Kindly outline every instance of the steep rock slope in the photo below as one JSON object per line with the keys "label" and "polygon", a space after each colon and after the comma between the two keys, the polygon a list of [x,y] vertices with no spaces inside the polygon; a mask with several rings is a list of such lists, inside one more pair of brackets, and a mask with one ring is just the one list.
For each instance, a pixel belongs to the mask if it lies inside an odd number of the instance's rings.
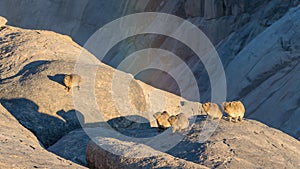
{"label": "steep rock slope", "polygon": [[300,83],[300,79],[299,75],[300,71],[300,45],[299,41],[300,33],[300,22],[299,18],[300,12],[300,6],[292,9],[283,17],[252,40],[235,58],[228,66],[226,70],[228,82],[228,90],[229,98],[243,98],[247,108],[247,117],[259,120],[269,125],[280,129],[296,138],[300,139],[300,130],[299,125],[300,111],[299,107],[300,93],[299,87]]}

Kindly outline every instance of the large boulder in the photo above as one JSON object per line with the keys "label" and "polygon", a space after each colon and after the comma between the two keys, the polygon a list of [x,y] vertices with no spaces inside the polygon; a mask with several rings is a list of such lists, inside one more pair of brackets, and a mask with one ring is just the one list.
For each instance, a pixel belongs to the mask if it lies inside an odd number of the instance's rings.
{"label": "large boulder", "polygon": [[90,138],[83,129],[77,129],[67,134],[56,142],[54,145],[50,146],[47,150],[61,157],[81,165],[86,166],[87,166],[86,159],[86,148],[87,144],[90,140]]}
{"label": "large boulder", "polygon": [[[145,145],[131,142],[127,142],[118,140],[113,138],[101,138],[96,138],[92,141],[88,143],[86,153],[87,151],[87,161],[90,168],[100,169],[105,168],[111,169],[116,168],[125,169],[130,168],[134,169],[143,168],[189,168],[194,169],[207,168],[207,167],[180,159],[164,153],[155,150]],[[121,154],[115,154],[110,151],[116,151]],[[103,145],[106,148],[102,148],[99,144]],[[135,158],[135,156],[140,156],[142,157]],[[96,140],[97,144],[94,143]]]}
{"label": "large boulder", "polygon": [[[202,144],[202,152],[198,156],[199,163],[210,168],[238,168],[242,169],[259,168],[300,168],[300,152],[298,151],[300,147],[300,142],[294,138],[276,129],[267,126],[259,122],[252,120],[248,120],[238,123],[230,123],[224,120],[221,120],[217,128],[213,133],[211,137]],[[172,155],[179,157],[181,156],[180,150],[176,153],[172,153]],[[194,134],[202,131],[197,129]],[[195,153],[191,153],[190,156],[194,156]]]}

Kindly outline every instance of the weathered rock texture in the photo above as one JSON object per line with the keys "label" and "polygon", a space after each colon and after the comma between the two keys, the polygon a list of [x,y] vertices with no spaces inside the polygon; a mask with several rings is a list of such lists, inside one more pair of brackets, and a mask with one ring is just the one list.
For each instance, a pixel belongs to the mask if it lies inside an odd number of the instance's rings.
{"label": "weathered rock texture", "polygon": [[0,104],[0,145],[0,168],[49,168],[53,167],[58,168],[85,168],[61,157],[55,155],[49,152],[42,147],[36,137],[36,136],[19,124],[16,118],[9,112]]}
{"label": "weathered rock texture", "polygon": [[[136,168],[140,167],[151,168],[169,167],[190,168],[201,168],[201,165],[211,168],[239,168],[243,169],[266,168],[300,168],[300,161],[299,152],[300,144],[297,140],[278,130],[269,127],[261,123],[251,120],[246,120],[241,123],[230,123],[226,120],[222,119],[219,123],[217,128],[209,138],[201,143],[201,136],[204,123],[208,122],[200,118],[195,124],[189,133],[176,145],[165,153],[155,150],[148,146],[133,141],[119,140],[108,134],[96,137],[88,143],[86,154],[88,165],[93,168]],[[81,136],[80,134],[72,133],[69,134],[74,138]],[[64,143],[72,143],[72,138]],[[160,140],[160,144],[164,144],[163,140]],[[170,143],[173,140],[168,139]],[[174,159],[175,156],[180,159]],[[194,162],[189,163],[185,161]]]}
{"label": "weathered rock texture", "polygon": [[63,137],[59,140],[53,145],[48,148],[47,150],[61,157],[72,161],[78,164],[85,166],[87,166],[86,157],[86,147],[92,136],[87,135],[87,133],[82,129],[79,129],[72,131]]}
{"label": "weathered rock texture", "polygon": [[300,27],[300,20],[298,16],[300,15],[300,6],[292,9],[283,17],[266,29],[240,51],[235,58],[227,67],[226,71],[229,84],[228,90],[229,98],[234,99],[242,98],[246,107],[246,117],[258,120],[273,127],[278,128],[300,140],[300,129],[298,122],[300,115],[299,102],[300,96],[299,89],[300,79],[299,77],[300,67],[299,63],[300,59],[300,44],[298,40],[300,36],[299,25]]}
{"label": "weathered rock texture", "polygon": [[[202,145],[204,151],[200,154],[199,159],[200,163],[210,168],[245,168],[243,169],[252,168],[300,168],[299,153],[297,150],[300,146],[299,141],[278,130],[269,127],[259,122],[251,120],[246,120],[241,123],[227,123],[229,121],[221,120],[216,130],[210,138]],[[289,153],[289,157],[285,156]],[[197,133],[196,129],[195,133]]]}
{"label": "weathered rock texture", "polygon": [[[96,144],[92,141],[87,144],[87,154],[88,166],[91,168],[95,168],[99,169],[106,168],[118,168],[122,169],[131,168],[135,169],[142,168],[187,168],[196,169],[207,168],[207,167],[180,159],[164,153],[162,153],[142,144],[138,144],[131,142],[120,141],[112,138],[96,138],[94,139],[97,143],[104,144],[111,149],[119,151],[121,155],[114,154],[107,150],[102,148]],[[132,155],[136,154],[139,155],[144,154],[150,155],[150,157],[139,158],[135,158],[129,155],[132,153]],[[123,156],[126,154],[127,156]]]}

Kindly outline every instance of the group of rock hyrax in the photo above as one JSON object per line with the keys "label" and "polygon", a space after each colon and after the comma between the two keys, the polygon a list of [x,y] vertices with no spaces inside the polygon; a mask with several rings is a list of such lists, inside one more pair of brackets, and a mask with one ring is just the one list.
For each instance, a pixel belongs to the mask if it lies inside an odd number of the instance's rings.
{"label": "group of rock hyrax", "polygon": [[161,130],[159,131],[164,130],[172,126],[172,131],[173,133],[177,131],[179,131],[180,132],[189,127],[189,122],[187,117],[182,113],[175,115],[170,116],[167,111],[163,111],[162,113],[160,112],[155,113],[153,116],[156,120],[159,128]]}
{"label": "group of rock hyrax", "polygon": [[[181,132],[189,127],[189,122],[187,117],[182,113],[175,115],[170,116],[167,111],[162,111],[164,112],[158,112],[153,115],[157,122],[158,126],[160,130],[164,130],[170,127],[172,127],[172,131],[173,133],[177,131]],[[234,122],[242,121],[244,116],[245,110],[243,103],[240,101],[234,101],[230,102],[223,102],[222,105],[224,111],[227,115],[229,123],[230,122],[234,119]],[[214,119],[220,119],[224,116],[223,115],[222,111],[218,104],[210,102],[208,102],[201,105],[204,111],[208,116],[209,118]],[[68,92],[74,87],[80,88],[82,81],[82,79],[80,75],[76,74],[66,74],[63,81],[66,88]]]}
{"label": "group of rock hyrax", "polygon": [[[167,111],[162,111],[164,112],[158,112],[153,115],[153,116],[156,120],[157,123],[160,130],[164,130],[170,127],[172,127],[172,133],[176,132],[177,131],[181,132],[189,127],[189,122],[187,117],[182,113],[175,115],[170,116]],[[234,122],[242,121],[244,116],[245,110],[243,103],[240,101],[233,101],[229,102],[223,102],[222,105],[224,111],[228,118],[229,123],[230,122],[234,119]],[[202,104],[203,111],[205,112],[210,119],[221,119],[223,116],[222,110],[218,104],[210,102],[209,102]]]}
{"label": "group of rock hyrax", "polygon": [[[229,102],[223,102],[222,105],[224,111],[228,118],[228,121],[231,122],[233,117],[234,121],[235,122],[242,121],[244,116],[245,110],[243,103],[240,101],[233,101]],[[202,104],[202,107],[205,112],[210,118],[215,119],[221,119],[223,115],[221,109],[218,104],[209,102]]]}

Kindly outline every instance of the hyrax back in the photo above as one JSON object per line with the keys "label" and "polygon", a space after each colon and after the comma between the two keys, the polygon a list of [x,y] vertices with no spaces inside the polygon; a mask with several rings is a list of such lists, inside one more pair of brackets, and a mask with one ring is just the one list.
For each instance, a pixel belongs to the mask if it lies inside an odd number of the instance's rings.
{"label": "hyrax back", "polygon": [[155,113],[153,116],[156,120],[158,125],[159,129],[165,129],[171,126],[168,120],[170,116],[167,112],[168,111],[163,111],[162,113],[160,112]]}
{"label": "hyrax back", "polygon": [[242,121],[244,116],[245,110],[243,103],[240,101],[233,101],[231,102],[224,102],[223,105],[225,113],[228,115],[229,122],[231,122],[231,120],[233,117],[236,123],[238,120]]}
{"label": "hyrax back", "polygon": [[68,92],[74,87],[78,87],[79,90],[81,83],[82,79],[81,81],[81,76],[77,74],[68,74],[70,75],[65,75],[64,78],[64,83]]}
{"label": "hyrax back", "polygon": [[175,116],[173,114],[168,120],[172,127],[172,133],[176,132],[178,130],[180,133],[183,130],[188,128],[189,126],[189,122],[187,117],[182,113],[179,114]]}
{"label": "hyrax back", "polygon": [[207,114],[210,118],[215,119],[221,119],[223,115],[221,109],[220,111],[220,107],[215,103],[208,102],[203,104],[202,105],[203,110],[207,113]]}

